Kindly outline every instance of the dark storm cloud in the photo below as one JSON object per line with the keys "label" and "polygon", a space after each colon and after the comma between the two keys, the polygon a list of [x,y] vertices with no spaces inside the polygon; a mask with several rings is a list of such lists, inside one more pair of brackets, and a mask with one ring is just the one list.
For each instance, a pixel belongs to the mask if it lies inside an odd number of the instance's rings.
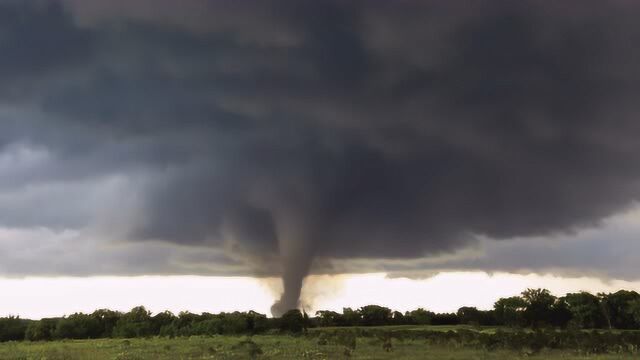
{"label": "dark storm cloud", "polygon": [[[145,178],[137,192],[137,217],[121,220],[129,241],[158,240],[194,246],[220,247],[256,265],[258,274],[284,274],[286,294],[281,307],[295,306],[301,282],[315,258],[413,258],[452,252],[476,242],[479,236],[495,239],[552,235],[596,225],[602,218],[625,210],[640,193],[640,124],[637,120],[640,71],[638,5],[621,1],[550,4],[532,1],[453,4],[442,2],[355,2],[319,1],[226,3],[197,0],[182,1],[66,1],[62,3],[51,1],[9,1],[0,3],[1,106],[24,111],[8,115],[0,145],[43,149],[49,161],[44,165],[8,174],[0,187],[16,189],[32,182],[88,181],[113,174]],[[94,204],[104,217],[122,210]],[[17,226],[10,216],[0,214],[0,225]],[[78,227],[73,215],[59,226]]]}
{"label": "dark storm cloud", "polygon": [[91,51],[92,41],[91,32],[76,28],[65,13],[61,4],[50,2],[41,2],[37,4],[33,1],[4,0],[0,4],[0,33],[2,37],[0,41],[0,49],[3,55],[0,60],[0,76],[2,80],[0,87],[0,93],[4,100],[21,101],[23,96],[48,81],[51,76],[58,76],[75,65],[79,66],[87,57]]}

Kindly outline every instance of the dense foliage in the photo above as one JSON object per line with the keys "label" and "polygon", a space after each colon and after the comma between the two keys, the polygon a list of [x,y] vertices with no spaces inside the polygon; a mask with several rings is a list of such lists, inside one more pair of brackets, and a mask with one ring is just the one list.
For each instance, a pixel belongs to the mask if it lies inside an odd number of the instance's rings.
{"label": "dense foliage", "polygon": [[226,334],[234,335],[273,332],[298,333],[305,332],[310,327],[331,327],[405,325],[454,325],[461,324],[483,326],[501,326],[538,329],[553,328],[588,329],[640,329],[640,293],[622,290],[614,293],[593,295],[585,292],[568,294],[562,297],[555,297],[546,289],[528,289],[519,296],[499,299],[494,305],[494,309],[486,311],[470,307],[462,307],[455,313],[438,314],[421,308],[403,313],[376,305],[370,305],[357,309],[346,308],[340,313],[332,311],[318,311],[312,319],[298,310],[291,310],[279,318],[271,318],[253,311],[215,314],[206,313],[198,314],[183,312],[176,315],[170,312],[162,312],[154,315],[143,307],[137,307],[126,313],[102,309],[89,314],[76,313],[66,317],[34,321],[21,319],[16,317],[0,318],[0,341],[26,340],[43,341],[63,339],[132,338],[159,336],[167,337]]}

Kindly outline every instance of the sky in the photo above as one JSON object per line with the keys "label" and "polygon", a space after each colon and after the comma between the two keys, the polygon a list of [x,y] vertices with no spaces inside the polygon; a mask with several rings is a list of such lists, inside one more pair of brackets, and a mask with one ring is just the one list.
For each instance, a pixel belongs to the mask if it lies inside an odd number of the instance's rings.
{"label": "sky", "polygon": [[[140,299],[155,307],[201,309],[201,299],[166,298],[166,304],[128,294],[128,287],[173,293],[183,285],[210,298],[211,307],[227,308],[212,293],[224,288],[256,299],[254,307],[277,315],[292,307],[333,307],[360,299],[355,292],[338,290],[334,284],[355,281],[354,288],[394,289],[399,299],[379,298],[399,309],[415,305],[411,297],[439,307],[437,298],[451,301],[479,278],[495,284],[492,299],[504,293],[518,293],[531,276],[563,293],[579,286],[595,291],[610,283],[634,287],[639,275],[640,193],[640,101],[640,49],[633,45],[640,41],[639,4],[623,0],[550,3],[537,1],[452,2],[411,0],[395,2],[345,1],[77,0],[0,0],[0,197],[0,284],[23,294],[3,305],[11,312],[37,316],[75,310],[51,303],[34,312],[24,297],[45,286],[60,287],[61,305],[79,297],[78,307],[94,306],[98,300],[73,294],[112,285],[111,309],[125,307]],[[437,278],[450,274],[458,279],[436,289]],[[486,308],[487,294],[470,300]]]}

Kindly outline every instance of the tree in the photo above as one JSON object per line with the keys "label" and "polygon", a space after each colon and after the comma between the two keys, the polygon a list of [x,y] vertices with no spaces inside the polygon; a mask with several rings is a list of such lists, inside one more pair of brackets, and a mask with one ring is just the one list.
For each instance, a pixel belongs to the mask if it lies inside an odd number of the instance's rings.
{"label": "tree", "polygon": [[21,318],[11,316],[6,318],[0,318],[0,342],[11,341],[16,341],[24,339],[26,330],[29,324],[29,321],[20,319]]}
{"label": "tree", "polygon": [[552,306],[550,324],[556,327],[566,328],[570,322],[572,318],[572,314],[566,302],[560,299],[556,299],[556,300]]}
{"label": "tree", "polygon": [[524,311],[527,304],[521,297],[513,296],[515,297],[503,298],[499,299],[494,305],[494,309],[496,318],[500,324],[508,326],[517,326],[522,325],[522,315]]}
{"label": "tree", "polygon": [[600,301],[598,297],[587,292],[581,292],[577,293],[570,293],[559,299],[566,303],[571,314],[571,318],[570,325],[576,328],[585,328],[589,329],[596,328],[602,328],[606,326],[606,320],[600,304]]}
{"label": "tree", "polygon": [[354,311],[353,309],[349,308],[343,308],[343,319],[346,326],[355,326],[360,324],[361,319],[361,315],[359,311]]}
{"label": "tree", "polygon": [[401,312],[397,311],[395,311],[392,313],[392,317],[391,322],[393,325],[404,325],[406,322],[406,320],[404,316]]}
{"label": "tree", "polygon": [[224,334],[240,334],[249,332],[249,325],[246,317],[243,313],[237,312],[227,313],[220,314],[221,324],[221,332]]}
{"label": "tree", "polygon": [[490,310],[486,311],[480,311],[480,316],[479,325],[486,326],[494,326],[498,325],[498,322],[496,318],[495,310]]}
{"label": "tree", "polygon": [[485,326],[495,326],[498,322],[494,310],[486,311],[481,311],[474,307],[461,307],[456,314],[459,320],[460,324],[480,325]]}
{"label": "tree", "polygon": [[344,319],[342,315],[336,312],[332,311],[323,310],[321,311],[317,311],[315,315],[316,315],[318,321],[318,325],[323,327],[342,326],[344,325]]}
{"label": "tree", "polygon": [[525,304],[525,308],[523,314],[523,318],[525,321],[526,325],[536,328],[540,326],[551,325],[553,321],[553,307],[556,301],[556,297],[550,294],[550,292],[546,289],[528,289],[521,293]]}
{"label": "tree", "polygon": [[144,306],[140,306],[134,308],[129,312],[122,315],[113,330],[113,337],[127,338],[146,337],[152,335],[151,314]]}
{"label": "tree", "polygon": [[619,329],[632,329],[636,327],[636,322],[630,314],[630,308],[633,303],[640,298],[640,294],[634,291],[629,291],[621,290],[617,292],[609,294],[600,294],[602,306],[606,317],[611,327]]}
{"label": "tree", "polygon": [[431,321],[433,317],[434,313],[433,313],[422,308],[418,308],[418,309],[405,313],[405,321],[410,324],[417,325],[427,325],[431,324]]}
{"label": "tree", "polygon": [[101,309],[94,311],[91,315],[99,321],[100,327],[100,337],[111,337],[113,334],[113,330],[121,317],[123,313],[116,311],[105,309]]}
{"label": "tree", "polygon": [[376,305],[368,305],[360,308],[359,312],[361,316],[361,321],[362,325],[369,326],[376,326],[387,325],[391,323],[391,317],[392,311],[388,308]]}
{"label": "tree", "polygon": [[172,312],[168,311],[164,311],[159,313],[152,317],[151,322],[151,332],[154,334],[159,334],[161,329],[166,326],[170,325],[176,320],[176,316]]}
{"label": "tree", "polygon": [[29,341],[48,341],[53,340],[56,327],[59,319],[43,319],[31,322],[28,326],[25,333],[25,339]]}
{"label": "tree", "polygon": [[636,300],[631,300],[628,304],[629,315],[632,317],[635,322],[635,327],[636,329],[640,329],[640,299],[634,299]]}
{"label": "tree", "polygon": [[99,338],[102,333],[102,327],[98,318],[85,314],[78,313],[62,318],[58,320],[54,334],[55,339],[82,339]]}
{"label": "tree", "polygon": [[252,333],[256,334],[257,333],[262,333],[267,330],[269,325],[266,315],[258,313],[254,311],[250,311],[244,315],[247,317],[248,325],[248,330]]}
{"label": "tree", "polygon": [[297,309],[286,311],[280,319],[280,330],[284,332],[288,332],[292,333],[297,334],[302,332],[305,326],[305,320],[303,315],[301,311]]}
{"label": "tree", "polygon": [[458,309],[456,314],[461,324],[466,324],[479,325],[481,318],[481,312],[477,308],[473,307],[462,307]]}
{"label": "tree", "polygon": [[431,322],[432,325],[455,325],[459,324],[459,319],[456,313],[437,313],[432,315]]}

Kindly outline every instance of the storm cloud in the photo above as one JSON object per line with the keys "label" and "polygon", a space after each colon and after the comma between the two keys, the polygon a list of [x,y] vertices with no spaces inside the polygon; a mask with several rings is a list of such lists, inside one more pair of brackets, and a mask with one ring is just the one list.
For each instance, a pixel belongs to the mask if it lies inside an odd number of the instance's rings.
{"label": "storm cloud", "polygon": [[[625,1],[550,4],[536,1],[459,3],[414,1],[388,2],[293,1],[218,2],[202,0],[172,1],[10,1],[0,1],[0,228],[83,230],[86,237],[107,239],[131,247],[211,249],[220,263],[258,275],[282,275],[286,292],[274,312],[297,306],[302,281],[308,273],[337,271],[322,264],[353,259],[416,259],[441,256],[477,246],[481,240],[529,239],[532,246],[544,238],[554,239],[600,225],[603,219],[628,210],[640,196],[640,104],[639,6]],[[169,273],[189,271],[164,264],[163,255],[148,271]],[[466,265],[491,269],[488,264],[473,260]]]}

